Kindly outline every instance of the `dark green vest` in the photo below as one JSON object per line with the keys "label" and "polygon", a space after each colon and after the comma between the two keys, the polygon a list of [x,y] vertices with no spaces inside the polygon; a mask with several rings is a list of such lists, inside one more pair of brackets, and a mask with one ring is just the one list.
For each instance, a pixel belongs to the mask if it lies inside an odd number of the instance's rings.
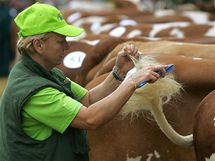
{"label": "dark green vest", "polygon": [[22,125],[22,119],[21,114],[22,108],[26,101],[39,90],[40,90],[46,87],[53,87],[65,93],[69,96],[75,99],[75,96],[71,93],[70,88],[70,83],[66,80],[61,71],[54,69],[50,72],[47,71],[29,57],[24,55],[20,62],[14,66],[9,76],[8,84],[2,97],[0,108],[0,161],[88,161],[88,148],[86,135],[86,131],[79,129],[72,128],[68,128],[63,134],[57,133],[59,132],[53,130],[53,134],[47,139],[43,141],[37,141],[27,136],[23,130]]}

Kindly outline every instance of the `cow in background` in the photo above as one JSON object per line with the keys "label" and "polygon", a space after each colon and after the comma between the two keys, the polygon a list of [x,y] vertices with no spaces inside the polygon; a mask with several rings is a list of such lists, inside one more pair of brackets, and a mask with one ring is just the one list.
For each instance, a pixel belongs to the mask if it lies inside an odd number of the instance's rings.
{"label": "cow in background", "polygon": [[215,37],[215,33],[213,32],[215,28],[215,24],[214,23],[208,24],[191,24],[186,22],[182,22],[176,23],[178,22],[171,22],[173,23],[155,24],[146,24],[131,26],[125,26],[117,25],[115,24],[102,26],[92,33],[96,34],[105,34],[116,37],[121,37],[132,38],[140,36],[143,36],[152,38],[156,37],[158,38],[169,37],[182,38],[197,37],[199,36],[206,37],[208,36]]}
{"label": "cow in background", "polygon": [[85,79],[87,74],[91,69],[102,61],[104,57],[106,57],[110,51],[114,49],[114,47],[121,43],[126,41],[126,39],[120,38],[111,37],[107,37],[107,35],[85,35],[87,36],[77,41],[75,40],[73,41],[69,40],[69,49],[65,54],[63,61],[58,67],[59,68],[63,71],[64,71],[65,75],[71,79],[72,80],[84,86],[89,80]]}
{"label": "cow in background", "polygon": [[[195,161],[195,154],[192,148],[185,149],[174,145],[164,134],[159,128],[157,124],[149,113],[145,111],[139,111],[136,116],[131,122],[130,118],[134,116],[131,113],[122,119],[120,115],[106,126],[95,133],[90,131],[89,134],[91,149],[90,155],[92,161],[109,160],[142,160],[181,161]],[[174,75],[176,80],[183,84],[184,89],[179,100],[172,100],[167,104],[164,105],[164,112],[167,119],[175,130],[182,135],[188,135],[192,133],[193,119],[195,112],[197,106],[206,95],[214,89],[214,81],[213,74],[209,75],[206,71],[210,71],[212,66],[214,66],[214,61],[208,59],[214,59],[214,49],[209,46],[192,46],[181,43],[175,44],[170,44],[166,42],[160,43],[146,43],[145,47],[142,43],[142,51],[152,55],[156,55],[157,60],[162,63],[175,63]],[[158,32],[158,30],[153,34],[149,34],[151,29],[152,23],[157,23],[173,21],[186,21],[186,23],[197,22],[190,17],[186,17],[187,13],[183,13],[177,16],[173,15],[169,15],[158,17],[150,13],[143,13],[136,10],[126,18],[135,25],[125,26],[131,30],[123,37],[127,38],[135,38],[141,40],[142,36],[147,36],[156,38],[165,37],[169,40],[181,39],[181,41],[214,43],[214,35],[210,37],[203,35],[210,32],[214,34],[214,26],[206,24],[191,24],[191,26],[174,26]],[[214,97],[211,93],[201,105],[194,121],[196,121],[194,125],[194,143],[197,159],[203,158],[197,161],[203,161],[207,158],[213,161],[213,148],[204,147],[212,145],[204,139],[202,131],[209,132],[205,134],[214,136],[212,131],[208,130],[204,127],[212,118],[209,120],[204,117],[208,117],[207,112],[212,110],[205,108],[206,102]],[[114,58],[109,61],[104,59],[108,53],[103,54],[95,64],[96,56],[89,60],[89,68],[85,67],[86,80],[83,85],[91,81],[87,86],[88,89],[102,81],[111,70],[114,62]],[[90,23],[90,18],[82,13],[82,19],[76,19],[74,24],[78,24],[85,28],[89,32],[102,30],[102,26],[108,27],[117,31],[117,26],[119,23],[123,24],[126,19],[121,16],[127,13],[125,9],[119,16],[117,12],[113,12],[111,16],[107,14],[105,15],[97,15],[96,19],[101,19],[101,23]],[[210,20],[214,20],[214,16],[209,14]],[[140,35],[139,29],[145,33]],[[82,69],[75,74],[81,73]],[[187,34],[182,35],[182,31]],[[163,55],[168,53],[172,55]],[[94,16],[91,12],[89,15]],[[135,15],[135,19],[131,18]],[[122,38],[121,34],[118,38]],[[69,18],[79,13],[76,13]],[[123,26],[118,26],[119,29]],[[127,36],[132,35],[132,31],[134,36]],[[209,141],[213,140],[210,137]],[[88,52],[93,50],[89,49]],[[157,57],[161,54],[162,56]]]}
{"label": "cow in background", "polygon": [[[99,64],[93,68],[89,71],[88,75],[90,75],[89,77],[96,77],[103,74],[111,71],[114,64],[116,55],[122,47],[124,45],[128,43],[133,43],[143,54],[158,55],[168,54],[169,55],[178,55],[192,57],[196,57],[208,59],[214,59],[215,57],[213,53],[215,49],[214,50],[214,45],[200,44],[189,43],[175,42],[162,40],[160,41],[144,41],[146,42],[138,41],[128,41],[124,43],[120,44],[109,53],[105,59]],[[92,76],[91,71],[96,71]]]}
{"label": "cow in background", "polygon": [[[132,40],[138,42],[148,42],[141,45],[142,46],[146,44],[149,53],[153,52],[153,45],[157,41],[159,41],[159,44],[162,44],[163,48],[162,50],[164,50],[166,46],[175,46],[172,48],[180,48],[180,43],[172,43],[164,41],[161,42],[162,38],[152,39],[145,37],[138,37],[129,39],[121,37],[115,37],[99,34],[100,35],[88,34],[85,37],[78,40],[68,40],[70,48],[65,54],[63,62],[58,66],[66,75],[66,76],[80,84],[84,86],[90,81],[92,80],[96,73],[99,74],[98,70],[101,71],[103,70],[99,70],[103,62],[106,57],[117,45],[122,43],[128,41]],[[172,38],[165,38],[166,40],[192,42],[196,43],[197,42],[201,44],[204,43],[211,43],[215,42],[215,38],[211,37],[205,38],[200,37],[200,38],[195,37],[193,38],[180,39]],[[201,51],[201,45],[199,45],[199,51]],[[149,46],[152,46],[152,48],[149,49]],[[193,53],[196,54],[198,53]]]}

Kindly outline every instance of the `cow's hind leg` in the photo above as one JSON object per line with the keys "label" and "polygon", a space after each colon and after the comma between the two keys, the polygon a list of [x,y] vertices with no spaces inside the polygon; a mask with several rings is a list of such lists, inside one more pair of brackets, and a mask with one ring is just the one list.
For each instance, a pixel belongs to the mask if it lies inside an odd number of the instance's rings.
{"label": "cow's hind leg", "polygon": [[215,159],[215,91],[212,92],[206,96],[200,104],[195,116],[194,121],[194,129],[193,133],[194,139],[194,144],[197,160],[198,161],[214,161]]}

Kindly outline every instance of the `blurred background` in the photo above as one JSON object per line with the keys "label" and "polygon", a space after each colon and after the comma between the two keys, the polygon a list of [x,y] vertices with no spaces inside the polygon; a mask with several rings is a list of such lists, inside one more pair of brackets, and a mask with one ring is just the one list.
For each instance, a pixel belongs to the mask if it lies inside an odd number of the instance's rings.
{"label": "blurred background", "polygon": [[[158,11],[173,11],[177,12],[190,11],[200,11],[203,13],[209,13],[214,16],[215,10],[215,0],[129,0],[131,1],[123,0],[60,0],[40,0],[39,2],[49,3],[57,7],[64,13],[67,18],[66,20],[70,23],[75,23],[78,18],[79,18],[77,12],[85,13],[85,17],[94,15],[99,16],[105,16],[112,13],[116,16],[120,15],[127,16],[131,17],[131,13],[150,14],[158,13]],[[35,0],[0,0],[0,97],[2,94],[5,86],[7,82],[7,78],[10,70],[19,57],[16,51],[17,34],[16,34],[18,30],[13,21],[14,17],[21,11],[33,3],[38,2]],[[210,22],[214,22],[214,18],[212,18]],[[133,14],[134,17],[137,16],[137,14]],[[196,18],[201,19],[201,15],[200,17]]]}

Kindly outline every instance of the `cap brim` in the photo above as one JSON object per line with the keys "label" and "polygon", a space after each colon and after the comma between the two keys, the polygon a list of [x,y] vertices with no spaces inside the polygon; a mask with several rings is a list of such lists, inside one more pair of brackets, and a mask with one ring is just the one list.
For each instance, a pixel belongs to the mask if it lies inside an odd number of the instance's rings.
{"label": "cap brim", "polygon": [[64,27],[60,28],[57,29],[52,32],[55,32],[62,35],[70,37],[75,37],[81,35],[84,31],[84,29],[70,25],[65,25]]}

